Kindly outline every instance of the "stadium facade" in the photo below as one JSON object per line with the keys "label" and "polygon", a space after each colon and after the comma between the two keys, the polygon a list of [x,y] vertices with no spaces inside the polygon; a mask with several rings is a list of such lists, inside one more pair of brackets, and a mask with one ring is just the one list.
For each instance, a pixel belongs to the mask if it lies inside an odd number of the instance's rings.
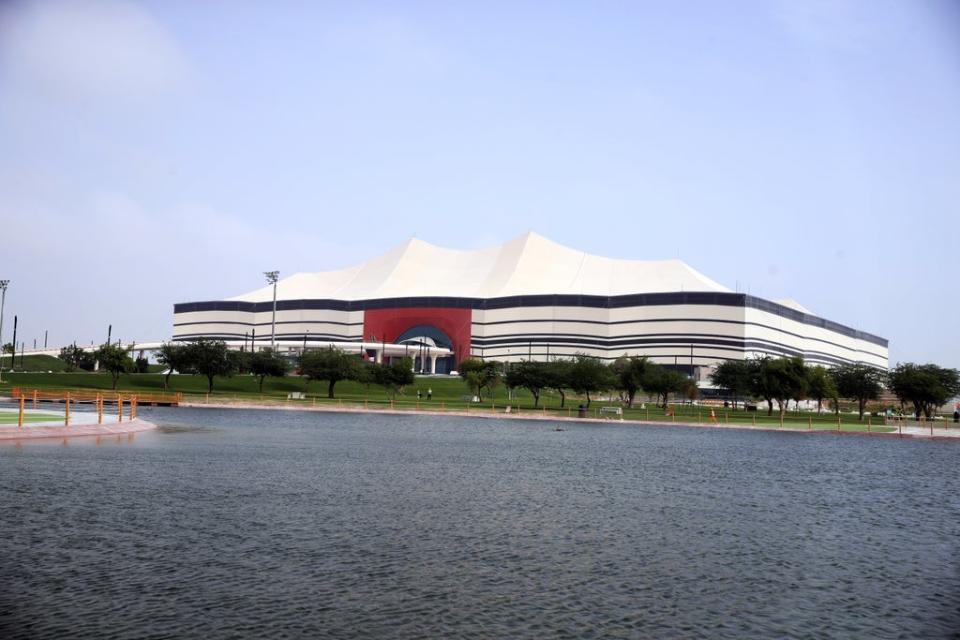
{"label": "stadium facade", "polygon": [[[678,260],[648,261],[614,259],[586,254],[529,232],[502,245],[475,251],[450,250],[413,239],[379,257],[346,269],[317,273],[299,273],[280,280],[276,289],[276,339],[281,346],[335,344],[377,359],[397,354],[396,345],[430,344],[441,357],[420,361],[437,373],[448,372],[469,355],[501,361],[540,360],[586,354],[610,361],[625,354],[649,356],[653,361],[683,369],[702,380],[705,369],[721,361],[761,356],[802,355],[808,362],[830,366],[858,362],[886,369],[888,362],[888,340],[814,315],[791,300],[772,301],[727,289]],[[242,343],[270,344],[274,288],[269,285],[244,295],[224,300],[175,304],[173,335],[175,341],[207,336]]]}

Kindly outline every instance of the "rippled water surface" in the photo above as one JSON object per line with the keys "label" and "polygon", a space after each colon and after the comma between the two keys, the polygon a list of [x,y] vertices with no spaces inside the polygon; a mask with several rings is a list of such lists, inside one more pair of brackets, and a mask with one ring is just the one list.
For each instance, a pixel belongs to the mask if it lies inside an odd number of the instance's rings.
{"label": "rippled water surface", "polygon": [[958,444],[793,434],[583,425],[556,432],[550,423],[427,417],[141,408],[141,416],[164,426],[155,432],[96,441],[0,445],[0,637],[180,638],[263,637],[731,637],[953,637],[960,628],[960,453]]}

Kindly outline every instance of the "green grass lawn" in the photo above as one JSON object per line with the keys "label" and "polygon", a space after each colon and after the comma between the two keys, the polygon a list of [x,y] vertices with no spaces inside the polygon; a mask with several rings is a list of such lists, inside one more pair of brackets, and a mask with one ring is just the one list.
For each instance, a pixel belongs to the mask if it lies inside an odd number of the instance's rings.
{"label": "green grass lawn", "polygon": [[[185,401],[227,402],[248,400],[319,404],[328,403],[366,406],[370,408],[391,408],[391,396],[384,388],[347,381],[336,383],[334,400],[327,399],[327,384],[323,382],[308,383],[301,377],[267,378],[261,395],[256,379],[247,374],[215,379],[214,393],[208,398],[206,377],[174,374],[168,391],[185,393]],[[505,387],[499,387],[479,405],[469,401],[470,392],[462,380],[455,377],[418,377],[416,382],[395,398],[392,406],[396,409],[430,409],[502,412],[508,403],[514,412],[546,411],[546,415],[577,416],[577,405],[586,400],[569,393],[562,409],[559,393],[547,390],[541,395],[539,408],[534,409],[532,396],[525,390],[516,390],[508,401]],[[112,381],[107,373],[25,373],[5,374],[1,392],[13,385],[26,389],[83,389],[110,390]],[[644,398],[638,398],[633,409],[624,409],[624,419],[657,421],[708,423],[710,408],[675,404],[673,419]],[[755,412],[718,408],[716,414],[718,423],[743,424],[780,428],[779,414],[768,417],[765,410]],[[117,389],[126,392],[163,392],[163,375],[154,373],[121,375]],[[790,413],[785,417],[784,428],[837,429],[837,417],[833,414]],[[847,431],[867,431],[867,421],[860,423],[855,415],[844,413],[841,417],[841,429]],[[618,403],[594,400],[588,413],[589,417],[602,417],[598,408]],[[306,392],[307,400],[286,401],[289,392]],[[880,431],[884,429],[878,417],[869,429]],[[432,401],[426,401],[427,389],[434,391]],[[423,396],[418,404],[416,393],[419,388]]]}
{"label": "green grass lawn", "polygon": [[[47,413],[24,413],[24,423],[48,422],[51,421],[64,420],[63,414]],[[12,410],[0,409],[0,425],[14,425],[18,424],[18,410]]]}

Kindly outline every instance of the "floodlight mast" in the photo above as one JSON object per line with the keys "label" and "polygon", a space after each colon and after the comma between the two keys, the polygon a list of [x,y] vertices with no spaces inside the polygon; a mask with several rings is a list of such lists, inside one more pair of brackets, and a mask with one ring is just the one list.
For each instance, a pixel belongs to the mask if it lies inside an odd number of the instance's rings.
{"label": "floodlight mast", "polygon": [[[2,279],[0,282],[0,382],[2,382],[2,344],[3,310],[5,303],[5,294],[10,281],[7,279]],[[11,361],[11,368],[13,368],[13,358]]]}
{"label": "floodlight mast", "polygon": [[277,283],[279,276],[279,271],[269,271],[264,273],[268,283],[273,285],[272,321],[271,325],[271,352],[275,352],[275,334],[276,312]]}

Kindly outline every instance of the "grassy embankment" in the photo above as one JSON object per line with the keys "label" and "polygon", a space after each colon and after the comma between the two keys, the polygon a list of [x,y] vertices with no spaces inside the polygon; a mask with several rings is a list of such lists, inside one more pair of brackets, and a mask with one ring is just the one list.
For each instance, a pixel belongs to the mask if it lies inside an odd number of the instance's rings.
{"label": "grassy embankment", "polygon": [[[66,363],[55,356],[43,355],[25,355],[21,358],[19,355],[15,358],[13,370],[17,372],[52,372],[56,373],[65,372],[67,368]],[[10,359],[9,355],[5,355],[0,361],[5,375],[10,370]],[[158,373],[164,370],[163,365],[152,364],[148,366],[148,371],[152,373]]]}
{"label": "grassy embankment", "polygon": [[[257,380],[248,374],[216,379],[214,393],[207,396],[207,380],[203,376],[173,375],[168,391],[184,393],[184,401],[220,403],[258,402],[267,404],[358,407],[373,409],[397,409],[502,413],[509,404],[513,413],[527,414],[535,412],[549,416],[577,416],[577,405],[586,399],[569,394],[562,409],[560,395],[548,390],[541,395],[539,408],[534,408],[533,397],[525,390],[516,390],[508,401],[505,389],[501,386],[479,404],[470,402],[470,392],[461,379],[446,377],[422,377],[394,398],[383,388],[346,381],[339,382],[335,387],[336,399],[327,399],[327,383],[321,382],[308,383],[301,377],[266,378],[262,394],[258,390]],[[110,391],[111,377],[103,373],[5,373],[0,392],[13,386],[29,389],[93,389]],[[710,408],[688,405],[673,405],[675,416],[669,416],[646,398],[638,398],[633,409],[624,409],[624,419],[708,423]],[[741,409],[735,410],[715,408],[717,422],[721,423],[779,427],[780,421],[777,411],[768,418],[766,411],[748,412]],[[132,393],[163,392],[163,376],[159,374],[125,374],[119,379],[118,390]],[[784,427],[837,430],[837,416],[828,412],[820,416],[804,412],[790,412],[784,419]],[[883,427],[881,419],[860,422],[855,415],[844,413],[839,416],[842,431],[891,431],[893,427]],[[617,406],[618,402],[594,399],[588,413],[589,417],[601,417],[600,407]],[[306,400],[287,400],[287,393],[304,392]],[[425,399],[428,388],[433,390],[433,400]],[[423,393],[420,401],[415,397],[418,389]]]}

